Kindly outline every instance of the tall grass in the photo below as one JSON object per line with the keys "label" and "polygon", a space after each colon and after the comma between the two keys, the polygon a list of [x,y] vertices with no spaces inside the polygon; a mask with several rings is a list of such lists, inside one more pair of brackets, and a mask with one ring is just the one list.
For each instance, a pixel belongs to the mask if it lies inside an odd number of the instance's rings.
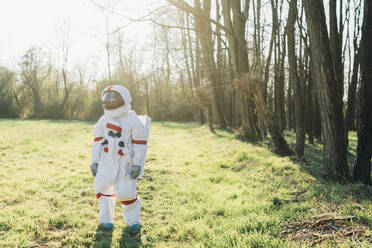
{"label": "tall grass", "polygon": [[[97,215],[98,207],[93,190],[93,179],[89,172],[92,123],[73,121],[23,120],[0,120],[0,247],[110,247],[188,247],[296,247],[309,245],[305,239],[291,240],[281,232],[286,224],[304,220],[320,214],[332,212],[336,215],[355,215],[357,220],[347,223],[350,227],[367,226],[366,236],[371,235],[372,217],[371,192],[358,184],[337,184],[323,180],[321,176],[321,145],[306,146],[306,163],[296,164],[289,159],[276,156],[266,147],[249,144],[235,139],[234,134],[220,130],[213,134],[209,133],[206,127],[191,123],[183,124],[168,122],[155,122],[152,126],[146,168],[144,178],[138,183],[139,193],[143,200],[141,235],[130,236],[123,222],[120,202],[116,203],[115,228],[111,233],[98,228]],[[327,239],[316,245],[324,247],[370,246],[367,240],[346,238],[340,241]],[[355,151],[355,135],[351,135],[350,161]],[[307,189],[296,201],[292,201],[296,194]]]}

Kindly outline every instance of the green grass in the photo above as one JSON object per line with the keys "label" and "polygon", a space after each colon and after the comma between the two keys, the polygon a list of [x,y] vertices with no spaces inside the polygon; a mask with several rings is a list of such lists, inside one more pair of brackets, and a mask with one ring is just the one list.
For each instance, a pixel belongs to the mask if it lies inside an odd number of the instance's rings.
{"label": "green grass", "polygon": [[[0,247],[111,247],[179,247],[304,247],[309,244],[302,240],[292,240],[281,232],[290,223],[307,220],[320,214],[332,212],[336,215],[355,215],[356,220],[344,223],[352,228],[362,227],[366,229],[364,236],[371,236],[372,218],[371,191],[359,184],[337,184],[323,180],[321,171],[322,145],[306,145],[306,163],[294,164],[290,159],[276,156],[264,146],[257,146],[234,139],[234,133],[218,130],[216,135],[208,132],[207,127],[191,123],[153,122],[144,178],[138,184],[139,194],[143,200],[141,235],[130,236],[122,220],[122,211],[119,201],[116,205],[114,232],[102,231],[98,226],[97,218],[98,206],[93,189],[93,179],[89,171],[92,122],[75,121],[21,120],[2,120],[0,126]],[[316,245],[323,247],[367,247],[371,244],[365,238],[355,239],[346,238],[339,240],[326,239]],[[356,138],[352,133],[349,160],[355,152]],[[294,200],[294,194],[309,189]],[[293,136],[288,137],[293,143]]]}

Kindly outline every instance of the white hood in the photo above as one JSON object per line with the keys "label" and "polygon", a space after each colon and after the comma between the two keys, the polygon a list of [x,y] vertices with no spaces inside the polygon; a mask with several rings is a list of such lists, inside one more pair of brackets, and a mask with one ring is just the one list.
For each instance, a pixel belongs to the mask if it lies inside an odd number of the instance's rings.
{"label": "white hood", "polygon": [[126,87],[119,85],[113,85],[106,88],[102,91],[102,96],[103,98],[103,94],[107,91],[115,91],[119,93],[123,99],[125,103],[124,105],[116,109],[110,110],[108,110],[104,109],[104,115],[110,119],[114,119],[119,118],[128,114],[131,109],[131,105],[130,104],[132,100],[130,93]]}

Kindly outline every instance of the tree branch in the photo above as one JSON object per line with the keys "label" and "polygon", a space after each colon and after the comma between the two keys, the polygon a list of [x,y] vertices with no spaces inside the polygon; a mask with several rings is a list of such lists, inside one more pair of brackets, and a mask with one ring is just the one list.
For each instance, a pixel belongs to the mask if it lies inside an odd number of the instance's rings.
{"label": "tree branch", "polygon": [[232,34],[232,31],[227,28],[223,25],[215,20],[200,13],[193,7],[184,1],[182,0],[174,1],[176,0],[167,0],[168,2],[177,8],[188,13],[193,15],[197,18],[202,19],[209,22],[214,24],[223,30],[227,33]]}

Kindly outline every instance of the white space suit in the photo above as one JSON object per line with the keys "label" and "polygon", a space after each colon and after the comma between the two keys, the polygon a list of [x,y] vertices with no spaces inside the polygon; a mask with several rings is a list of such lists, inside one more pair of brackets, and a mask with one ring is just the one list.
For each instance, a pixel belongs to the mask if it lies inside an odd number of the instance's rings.
{"label": "white space suit", "polygon": [[99,212],[98,219],[101,224],[109,223],[113,223],[115,195],[123,205],[124,210],[123,214],[125,223],[131,225],[140,225],[140,216],[141,200],[136,191],[137,178],[132,179],[129,174],[132,165],[140,166],[141,171],[139,177],[142,177],[144,168],[151,119],[146,116],[137,116],[135,112],[131,109],[131,97],[129,92],[125,87],[118,85],[114,85],[104,89],[102,95],[106,92],[113,91],[118,92],[124,101],[124,105],[115,109],[111,110],[104,109],[104,114],[95,125],[93,129],[94,140],[92,146],[92,163],[97,163],[98,165],[94,181],[94,187],[96,195],[99,201]]}

